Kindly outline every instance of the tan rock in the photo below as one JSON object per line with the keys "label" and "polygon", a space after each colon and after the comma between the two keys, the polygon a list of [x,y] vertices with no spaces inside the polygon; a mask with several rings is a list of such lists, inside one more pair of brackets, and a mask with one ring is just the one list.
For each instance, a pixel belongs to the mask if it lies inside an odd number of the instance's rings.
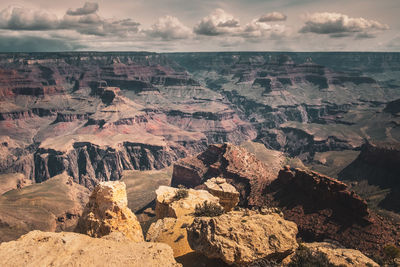
{"label": "tan rock", "polygon": [[213,203],[219,204],[219,199],[208,192],[204,190],[200,190],[188,189],[188,197],[180,199],[176,199],[176,193],[178,189],[176,188],[165,186],[160,186],[156,191],[156,218],[161,219],[166,217],[170,217],[177,218],[188,215],[193,214],[195,210],[196,205],[204,203],[206,201]]}
{"label": "tan rock", "polygon": [[216,177],[218,178],[213,178],[206,181],[204,184],[209,192],[213,195],[219,198],[219,202],[224,208],[226,212],[230,211],[238,204],[240,195],[236,188],[230,184],[225,179],[221,177]]}
{"label": "tan rock", "polygon": [[296,235],[298,231],[296,224],[286,220],[277,213],[261,214],[254,211],[244,210],[246,211],[232,211],[217,217],[199,217],[195,219],[192,225],[188,227],[188,240],[190,245],[194,250],[203,254],[209,258],[219,258],[229,264],[245,265],[265,257],[270,257],[280,261],[295,251],[298,246],[296,239]]}
{"label": "tan rock", "polygon": [[151,225],[147,233],[146,237],[146,241],[153,242],[159,242],[168,244],[172,248],[174,252],[174,257],[177,257],[193,252],[187,240],[187,232],[186,227],[192,224],[194,217],[190,216],[184,216],[177,218],[167,218],[161,219]]}
{"label": "tan rock", "polygon": [[94,190],[89,199],[89,202],[85,208],[76,228],[76,232],[82,233],[94,237],[101,237],[109,234],[113,232],[121,232],[129,239],[135,242],[140,242],[144,240],[141,227],[135,215],[127,206],[127,199],[125,182],[101,182]]}
{"label": "tan rock", "polygon": [[369,264],[372,266],[379,266],[378,264],[369,258],[359,251],[354,249],[350,249],[344,248],[337,244],[326,242],[315,242],[313,243],[303,243],[304,246],[311,250],[312,253],[320,252],[326,255],[330,263],[336,265],[344,265],[349,267],[366,266]]}
{"label": "tan rock", "polygon": [[0,244],[0,257],[2,266],[23,266],[27,267],[46,266],[130,266],[140,266],[177,267],[182,265],[177,264],[173,256],[173,251],[168,245],[159,243],[150,243],[144,242],[136,243],[124,238],[119,242],[103,238],[92,238],[86,235],[64,232],[56,233],[36,231],[32,231],[18,239],[17,241],[5,242]]}

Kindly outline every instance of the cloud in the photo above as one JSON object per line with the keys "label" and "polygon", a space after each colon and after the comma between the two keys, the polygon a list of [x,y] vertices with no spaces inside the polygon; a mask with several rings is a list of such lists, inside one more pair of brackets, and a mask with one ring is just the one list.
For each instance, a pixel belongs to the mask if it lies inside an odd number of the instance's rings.
{"label": "cloud", "polygon": [[389,29],[389,26],[381,23],[374,20],[369,20],[362,18],[352,18],[346,15],[338,13],[331,13],[325,12],[323,13],[316,13],[306,16],[305,25],[300,29],[300,33],[308,33],[323,34],[328,35],[333,38],[337,38],[349,36],[355,36],[358,38],[369,38],[374,37],[377,32]]}
{"label": "cloud", "polygon": [[280,21],[284,21],[288,18],[287,17],[285,14],[278,12],[272,12],[261,16],[258,20],[258,22],[265,22]]}
{"label": "cloud", "polygon": [[235,19],[232,15],[227,13],[221,9],[217,9],[208,16],[203,18],[194,28],[194,33],[201,35],[214,36],[227,34],[231,33],[236,32],[238,27],[240,27],[239,21]]}
{"label": "cloud", "polygon": [[60,39],[47,38],[27,35],[28,36],[0,36],[0,51],[5,52],[40,52],[44,51],[49,52],[53,52],[68,51],[87,48],[86,46],[78,43],[70,42],[66,40]]}
{"label": "cloud", "polygon": [[10,6],[0,11],[0,29],[17,30],[47,30],[54,29],[58,27],[59,22],[57,18],[54,14],[50,14],[39,10],[32,10],[24,8]]}
{"label": "cloud", "polygon": [[147,34],[152,37],[159,38],[166,41],[189,38],[192,34],[191,30],[180,22],[176,17],[170,16],[166,16],[159,18],[157,22],[151,26],[149,30],[146,31]]}
{"label": "cloud", "polygon": [[66,12],[67,15],[74,16],[87,15],[92,14],[98,11],[99,7],[98,3],[90,2],[86,2],[82,8],[78,8],[74,10],[70,9]]}
{"label": "cloud", "polygon": [[250,22],[251,23],[246,24],[243,30],[240,34],[241,36],[249,38],[273,38],[285,36],[288,32],[286,26],[277,24],[273,25],[262,22],[257,21],[256,19]]}

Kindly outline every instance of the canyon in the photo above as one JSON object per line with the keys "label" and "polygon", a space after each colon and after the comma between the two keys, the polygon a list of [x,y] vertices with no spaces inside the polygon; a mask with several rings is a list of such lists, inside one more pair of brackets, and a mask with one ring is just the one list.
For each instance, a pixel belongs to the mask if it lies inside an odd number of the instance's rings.
{"label": "canyon", "polygon": [[[266,205],[281,207],[284,218],[297,223],[300,237],[309,242],[333,239],[347,247],[356,248],[369,256],[375,251],[381,256],[385,242],[400,242],[398,236],[390,232],[400,232],[400,190],[398,161],[400,137],[400,53],[321,53],[235,52],[213,53],[89,52],[65,53],[0,53],[0,242],[12,240],[32,230],[55,231],[68,231],[73,229],[82,213],[90,192],[101,182],[123,180],[126,184],[130,209],[136,213],[140,223],[146,229],[155,219],[157,186],[182,185],[191,188],[207,190],[206,181],[219,177],[239,193],[238,206],[260,208]],[[164,224],[177,226],[176,222],[165,220]]]}

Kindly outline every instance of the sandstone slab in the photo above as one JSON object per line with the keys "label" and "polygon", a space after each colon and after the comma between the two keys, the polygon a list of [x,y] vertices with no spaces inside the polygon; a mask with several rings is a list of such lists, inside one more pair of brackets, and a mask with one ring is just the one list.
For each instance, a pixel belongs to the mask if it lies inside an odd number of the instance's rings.
{"label": "sandstone slab", "polygon": [[146,237],[146,241],[153,242],[159,242],[168,244],[172,248],[174,252],[174,257],[182,256],[187,254],[193,252],[187,240],[187,232],[186,227],[192,224],[194,217],[190,216],[185,216],[177,218],[164,218],[159,220],[151,225],[147,233]]}
{"label": "sandstone slab", "polygon": [[271,213],[263,214],[253,211],[246,210],[244,211],[233,211],[217,217],[199,217],[195,219],[192,225],[188,227],[188,240],[190,245],[195,251],[200,252],[210,258],[219,258],[229,264],[245,265],[264,258],[281,260],[295,251],[298,246],[296,239],[296,235],[298,231],[295,223],[286,220],[277,213]]}
{"label": "sandstone slab", "polygon": [[204,184],[206,187],[207,191],[208,191],[213,195],[219,198],[219,203],[220,201],[221,206],[223,206],[226,212],[228,212],[234,208],[238,203],[240,194],[239,193],[235,188],[235,187],[230,184],[226,182],[226,179],[219,177],[215,178],[213,178],[206,181]]}
{"label": "sandstone slab", "polygon": [[176,195],[179,189],[171,187],[165,186],[160,186],[156,191],[156,215],[157,219],[161,219],[167,217],[179,218],[183,216],[194,214],[196,205],[200,205],[206,201],[210,203],[219,203],[219,199],[208,192],[204,190],[187,189],[188,194],[186,198],[177,199]]}
{"label": "sandstone slab", "polygon": [[354,249],[350,249],[344,248],[337,244],[326,242],[314,242],[312,243],[304,243],[303,245],[309,249],[314,253],[320,252],[326,255],[330,263],[336,265],[344,265],[349,267],[366,266],[371,266],[378,267],[379,265],[359,251]]}
{"label": "sandstone slab", "polygon": [[65,232],[55,233],[36,231],[32,231],[17,240],[0,244],[0,254],[1,262],[3,266],[90,266],[140,266],[177,267],[182,265],[176,263],[172,250],[169,246],[159,243],[150,243],[144,242],[136,243],[126,239],[123,239],[119,242],[112,239],[98,238],[93,238],[86,235]]}

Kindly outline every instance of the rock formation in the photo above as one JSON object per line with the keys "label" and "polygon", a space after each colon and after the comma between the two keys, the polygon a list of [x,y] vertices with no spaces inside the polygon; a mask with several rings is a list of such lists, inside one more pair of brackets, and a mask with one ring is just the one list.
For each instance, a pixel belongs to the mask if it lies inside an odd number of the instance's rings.
{"label": "rock formation", "polygon": [[268,213],[264,214],[253,211],[245,210],[247,211],[234,211],[215,217],[196,217],[192,225],[188,227],[188,240],[191,247],[195,250],[202,253],[209,258],[219,258],[228,264],[245,265],[262,258],[281,261],[296,250],[298,245],[296,239],[297,231],[297,227],[295,223],[287,221],[277,213]]}
{"label": "rock formation", "polygon": [[156,206],[155,210],[157,219],[161,219],[166,217],[179,218],[188,215],[194,215],[196,205],[201,204],[207,201],[207,202],[219,204],[219,199],[208,192],[204,190],[187,189],[188,194],[187,197],[178,199],[176,196],[177,192],[180,189],[166,186],[160,186],[156,191]]}
{"label": "rock formation", "polygon": [[192,216],[181,216],[183,217],[175,218],[168,217],[158,220],[151,225],[146,235],[146,241],[153,242],[159,242],[168,244],[172,248],[174,252],[174,257],[182,256],[187,254],[193,252],[187,240],[187,232],[186,227],[192,224],[194,217]]}
{"label": "rock formation", "polygon": [[88,200],[90,193],[88,189],[78,184],[72,182],[72,178],[64,173],[56,176],[52,179],[39,184],[35,184],[18,189],[9,191],[0,196],[0,242],[4,242],[16,239],[22,235],[34,230],[49,231],[73,231],[81,214]]}
{"label": "rock formation", "polygon": [[393,142],[375,142],[369,141],[362,146],[360,155],[351,163],[342,170],[339,174],[340,179],[359,182],[366,180],[371,185],[376,185],[382,188],[388,189],[391,191],[379,205],[389,210],[392,210],[400,213],[400,144]]}
{"label": "rock formation", "polygon": [[146,266],[169,267],[177,267],[182,265],[177,264],[173,256],[172,249],[167,245],[159,243],[150,243],[144,242],[136,243],[123,238],[118,241],[114,238],[93,238],[86,235],[65,232],[55,233],[37,231],[33,231],[14,241],[0,244],[0,257],[3,266],[105,266]]}
{"label": "rock formation", "polygon": [[238,204],[239,200],[239,194],[236,189],[232,185],[228,184],[224,178],[218,177],[216,178],[212,178],[206,181],[204,184],[207,190],[208,191],[213,195],[219,198],[219,202],[221,206],[223,206],[226,212],[230,211]]}
{"label": "rock formation", "polygon": [[335,179],[320,174],[315,172],[298,169],[292,169],[288,166],[281,170],[277,179],[265,188],[264,195],[266,205],[281,207],[285,218],[296,223],[299,230],[299,236],[306,241],[319,241],[325,239],[329,239],[334,240],[347,247],[357,249],[368,256],[374,255],[376,256],[383,255],[383,247],[388,243],[395,243],[400,241],[400,226],[390,220],[380,217],[367,208],[367,203],[355,193],[349,190],[345,184]]}
{"label": "rock formation", "polygon": [[221,145],[210,145],[206,151],[194,157],[186,158],[181,160],[174,164],[173,175],[171,185],[176,186],[180,184],[190,187],[194,187],[200,185],[210,178],[219,176],[225,178],[227,182],[233,185],[240,192],[240,205],[260,205],[262,202],[262,192],[265,186],[276,179],[277,173],[273,172],[269,166],[267,166],[255,157],[255,155],[248,152],[244,148],[230,144],[223,144]]}
{"label": "rock formation", "polygon": [[316,242],[312,243],[303,243],[302,245],[309,249],[313,254],[317,253],[321,253],[325,255],[328,259],[330,264],[337,266],[345,266],[352,267],[365,266],[369,266],[378,267],[379,265],[375,262],[357,250],[344,248],[337,244],[325,242]]}
{"label": "rock formation", "polygon": [[108,235],[113,232],[121,232],[129,239],[135,242],[140,242],[144,240],[141,227],[135,215],[127,206],[126,184],[122,182],[101,182],[92,193],[80,219],[76,228],[76,232],[82,233],[94,237],[100,237]]}

